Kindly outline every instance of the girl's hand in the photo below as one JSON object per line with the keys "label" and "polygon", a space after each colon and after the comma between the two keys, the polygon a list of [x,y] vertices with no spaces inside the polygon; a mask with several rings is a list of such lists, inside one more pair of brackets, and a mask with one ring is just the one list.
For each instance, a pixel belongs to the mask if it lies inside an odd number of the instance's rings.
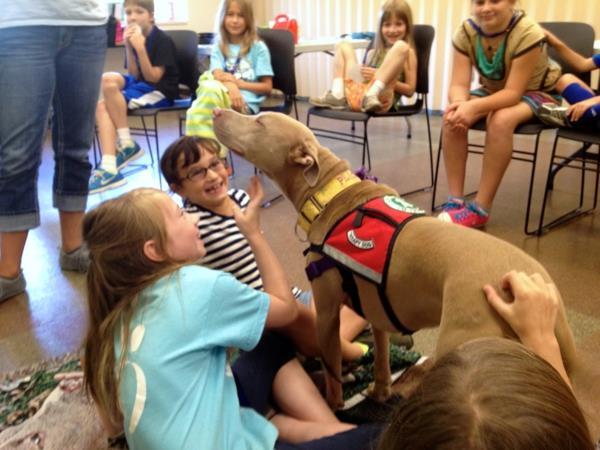
{"label": "girl's hand", "polygon": [[362,77],[364,81],[371,81],[375,75],[376,69],[368,66],[362,65],[360,68],[360,72]]}
{"label": "girl's hand", "polygon": [[233,205],[233,216],[240,230],[245,237],[250,240],[256,233],[261,234],[259,218],[259,213],[263,197],[263,188],[257,176],[253,176],[247,189],[250,199],[250,201],[244,212],[235,202]]}
{"label": "girl's hand", "polygon": [[236,79],[234,75],[228,72],[220,71],[219,71],[214,74],[216,80],[222,82],[227,82],[236,83]]}
{"label": "girl's hand", "polygon": [[598,98],[590,98],[585,100],[581,101],[569,106],[567,111],[567,115],[572,122],[576,122],[581,119],[581,118],[585,113],[588,109],[598,104]]}
{"label": "girl's hand", "polygon": [[471,101],[461,101],[463,102],[458,102],[451,105],[447,108],[447,113],[445,117],[445,122],[454,128],[458,128],[467,130],[475,121],[476,117],[477,117],[475,109]]}
{"label": "girl's hand", "polygon": [[235,83],[230,82],[226,82],[226,86],[227,86],[232,104],[233,109],[239,112],[243,111],[245,104],[243,97],[241,94],[240,90]]}
{"label": "girl's hand", "polygon": [[545,282],[540,274],[527,275],[523,272],[511,271],[502,278],[502,288],[511,292],[514,299],[511,303],[505,301],[490,284],[483,288],[489,303],[496,311],[511,327],[523,343],[534,348],[541,343],[556,340],[554,332],[559,304],[558,292],[554,284]]}
{"label": "girl's hand", "polygon": [[447,107],[444,113],[443,118],[444,124],[450,127],[452,131],[459,131],[468,132],[468,126],[459,122],[458,121],[456,115],[456,111],[458,107],[462,102],[454,102]]}

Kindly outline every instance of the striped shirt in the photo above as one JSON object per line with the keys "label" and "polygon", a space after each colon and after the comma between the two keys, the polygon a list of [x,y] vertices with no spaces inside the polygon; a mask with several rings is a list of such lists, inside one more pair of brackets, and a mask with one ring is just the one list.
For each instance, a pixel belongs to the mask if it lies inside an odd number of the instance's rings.
{"label": "striped shirt", "polygon": [[[206,250],[205,256],[198,262],[202,265],[214,269],[228,272],[235,276],[240,282],[244,283],[257,290],[263,290],[263,284],[254,255],[249,243],[238,227],[233,216],[226,216],[218,214],[199,205],[193,204],[186,200],[184,204],[184,209],[195,218]],[[231,199],[237,203],[242,210],[246,208],[250,200],[249,195],[242,189],[230,189],[228,193]],[[293,286],[292,291],[297,299],[302,292],[299,288]]]}

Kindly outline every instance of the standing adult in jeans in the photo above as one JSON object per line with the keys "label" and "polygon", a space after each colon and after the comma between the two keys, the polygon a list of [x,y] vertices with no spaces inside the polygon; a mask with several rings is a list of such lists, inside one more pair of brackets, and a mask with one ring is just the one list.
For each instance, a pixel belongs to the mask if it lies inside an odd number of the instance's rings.
{"label": "standing adult in jeans", "polygon": [[99,96],[100,77],[103,69],[106,49],[106,6],[98,0],[13,0],[3,3],[0,19],[0,123],[0,302],[23,292],[26,284],[21,267],[21,261],[29,230],[40,224],[37,190],[38,169],[41,162],[41,152],[49,115],[52,109],[52,143],[54,151],[53,206],[59,210],[61,236],[60,265],[62,269],[83,272],[87,270],[88,252],[82,244],[81,225],[86,206],[91,166],[87,157],[93,133],[95,107]]}

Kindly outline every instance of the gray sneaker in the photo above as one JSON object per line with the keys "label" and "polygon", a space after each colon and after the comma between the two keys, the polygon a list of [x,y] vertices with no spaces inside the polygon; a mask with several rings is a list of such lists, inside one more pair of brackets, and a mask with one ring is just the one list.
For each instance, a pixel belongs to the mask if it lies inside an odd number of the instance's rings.
{"label": "gray sneaker", "polygon": [[84,244],[77,249],[69,253],[65,253],[62,249],[60,250],[59,263],[62,270],[79,272],[82,273],[86,273],[89,265],[89,251],[86,245]]}
{"label": "gray sneaker", "polygon": [[371,112],[376,111],[381,109],[383,105],[382,104],[376,95],[365,95],[362,100],[361,111],[366,112]]}
{"label": "gray sneaker", "polygon": [[542,103],[539,108],[538,115],[539,119],[545,124],[552,126],[561,127],[571,127],[571,123],[566,113],[567,113],[568,107],[548,102],[546,103]]}
{"label": "gray sneaker", "polygon": [[347,108],[347,103],[345,97],[340,99],[334,96],[331,91],[327,91],[326,93],[319,97],[313,97],[309,98],[309,104],[319,107],[328,108],[336,110],[341,110]]}
{"label": "gray sneaker", "polygon": [[8,278],[0,277],[0,302],[2,302],[21,293],[25,291],[26,283],[25,279],[23,275],[22,271],[20,271],[17,277],[12,279]]}

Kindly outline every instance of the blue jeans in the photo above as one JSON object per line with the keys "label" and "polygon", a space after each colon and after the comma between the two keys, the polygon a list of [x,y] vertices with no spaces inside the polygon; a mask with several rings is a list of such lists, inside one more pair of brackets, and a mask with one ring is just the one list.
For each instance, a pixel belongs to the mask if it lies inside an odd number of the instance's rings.
{"label": "blue jeans", "polygon": [[63,211],[72,212],[85,211],[91,169],[88,154],[93,134],[94,120],[106,50],[106,26],[29,26],[0,29],[0,131],[0,232],[21,231],[37,227],[40,223],[37,190],[38,169],[41,162],[41,152],[51,105],[54,113],[52,120],[52,143],[54,151],[55,168],[53,182],[53,206]]}

